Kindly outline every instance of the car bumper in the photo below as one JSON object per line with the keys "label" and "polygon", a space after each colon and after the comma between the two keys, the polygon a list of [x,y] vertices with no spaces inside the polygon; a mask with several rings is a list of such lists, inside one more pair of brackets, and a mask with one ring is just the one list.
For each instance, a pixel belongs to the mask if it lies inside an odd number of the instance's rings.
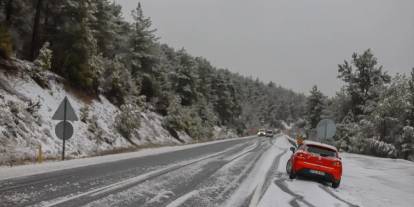
{"label": "car bumper", "polygon": [[[342,169],[337,167],[330,167],[304,161],[296,161],[295,165],[294,166],[294,171],[298,174],[302,174],[311,175],[316,177],[320,177],[330,181],[334,180],[337,181],[341,179],[342,171]],[[324,175],[320,175],[312,172],[312,170],[318,171],[324,173]]]}

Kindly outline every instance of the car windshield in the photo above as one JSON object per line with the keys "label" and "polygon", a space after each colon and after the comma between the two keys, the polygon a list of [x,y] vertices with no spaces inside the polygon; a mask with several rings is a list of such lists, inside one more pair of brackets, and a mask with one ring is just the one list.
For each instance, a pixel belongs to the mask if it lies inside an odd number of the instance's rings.
{"label": "car windshield", "polygon": [[323,147],[318,146],[314,145],[307,145],[306,150],[311,153],[314,154],[324,157],[336,157],[336,151]]}
{"label": "car windshield", "polygon": [[265,132],[267,133],[273,133],[273,131],[269,130],[267,131]]}

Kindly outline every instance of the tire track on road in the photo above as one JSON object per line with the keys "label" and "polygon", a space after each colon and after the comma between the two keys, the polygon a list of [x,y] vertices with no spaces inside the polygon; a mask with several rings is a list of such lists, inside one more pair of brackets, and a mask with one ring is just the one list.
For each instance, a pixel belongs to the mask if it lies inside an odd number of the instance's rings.
{"label": "tire track on road", "polygon": [[[222,183],[220,180],[225,173],[223,175],[214,173],[211,174],[192,190],[186,193],[172,201],[168,206],[176,206],[178,199],[180,206],[193,206],[203,204],[210,206],[217,206],[222,205],[226,198],[226,196],[230,195],[238,186],[249,174],[253,168],[254,168],[255,164],[270,145],[266,140],[261,139],[259,146],[254,149],[248,156],[250,156],[247,159],[245,154],[236,159],[233,159],[233,161],[238,161],[242,157],[247,163],[241,165],[239,164],[230,171],[234,172],[234,170],[239,171],[233,178],[229,178],[225,177],[227,182]],[[232,164],[234,162],[226,162],[215,171],[217,172],[226,167]],[[186,196],[188,195],[194,195],[192,196]]]}
{"label": "tire track on road", "polygon": [[228,149],[203,157],[199,159],[191,160],[185,163],[175,165],[157,170],[151,171],[141,175],[124,180],[108,185],[75,195],[65,198],[57,199],[54,201],[41,206],[49,207],[52,206],[68,206],[69,203],[73,202],[77,204],[77,206],[85,204],[99,199],[107,195],[119,192],[129,188],[159,177],[168,173],[190,166],[197,163],[205,161],[211,159],[220,159],[220,156],[224,158],[228,156],[226,154],[234,151],[237,152],[246,148],[247,148],[253,144],[258,142],[258,140],[254,140],[246,143],[242,143]]}
{"label": "tire track on road", "polygon": [[350,207],[359,207],[359,205],[356,205],[350,202],[345,200],[346,199],[343,199],[331,191],[325,186],[321,185],[319,185],[320,188],[333,197],[339,201],[340,201],[346,204]]}
{"label": "tire track on road", "polygon": [[[295,207],[300,207],[299,203],[298,202],[299,200],[302,204],[303,203],[309,207],[317,207],[315,206],[306,200],[305,199],[303,196],[298,194],[294,192],[288,188],[285,182],[288,179],[286,178],[278,178],[280,179],[276,179],[274,182],[282,191],[292,196],[294,198],[288,203],[292,206]],[[281,177],[281,175],[278,176]]]}

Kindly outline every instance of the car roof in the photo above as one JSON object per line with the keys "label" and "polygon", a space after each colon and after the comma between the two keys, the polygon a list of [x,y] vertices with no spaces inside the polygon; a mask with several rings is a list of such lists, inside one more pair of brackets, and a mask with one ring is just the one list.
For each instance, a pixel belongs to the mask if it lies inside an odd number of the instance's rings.
{"label": "car roof", "polygon": [[326,144],[314,141],[306,140],[304,142],[305,145],[313,145],[322,147],[337,151],[338,151],[337,148],[331,145]]}

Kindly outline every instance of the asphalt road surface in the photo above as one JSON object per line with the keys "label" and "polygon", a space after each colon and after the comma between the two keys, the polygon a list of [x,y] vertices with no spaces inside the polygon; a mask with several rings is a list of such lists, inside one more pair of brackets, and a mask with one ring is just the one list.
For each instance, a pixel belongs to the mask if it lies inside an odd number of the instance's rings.
{"label": "asphalt road surface", "polygon": [[[161,154],[118,161],[36,175],[15,179],[0,181],[0,194],[1,206],[124,206],[162,206],[178,204],[182,206],[206,205],[211,206],[223,204],[227,200],[243,181],[254,167],[254,163],[272,146],[272,139],[254,137],[247,139],[243,139],[211,144],[188,149]],[[195,196],[192,200],[190,192],[196,192],[203,197]],[[245,195],[246,204],[252,195]],[[189,199],[182,198],[183,194]],[[194,191],[200,189],[203,191]]]}

